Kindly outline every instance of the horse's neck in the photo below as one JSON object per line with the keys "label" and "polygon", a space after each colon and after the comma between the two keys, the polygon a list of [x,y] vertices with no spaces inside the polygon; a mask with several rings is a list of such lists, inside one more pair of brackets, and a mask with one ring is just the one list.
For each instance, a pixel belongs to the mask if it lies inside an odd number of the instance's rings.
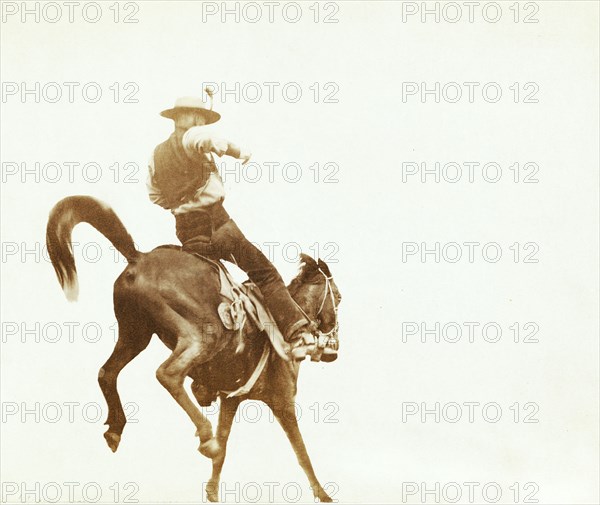
{"label": "horse's neck", "polygon": [[312,322],[316,320],[317,304],[318,303],[313,297],[309,297],[299,300],[297,295],[293,297],[297,304],[304,312],[308,317],[310,321],[308,322]]}

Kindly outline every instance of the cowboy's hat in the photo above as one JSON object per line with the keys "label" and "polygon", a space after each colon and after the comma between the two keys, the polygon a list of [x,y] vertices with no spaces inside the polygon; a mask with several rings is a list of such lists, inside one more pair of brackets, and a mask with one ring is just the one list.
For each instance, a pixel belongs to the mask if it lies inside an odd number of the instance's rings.
{"label": "cowboy's hat", "polygon": [[220,114],[212,110],[207,108],[205,102],[201,99],[203,98],[186,96],[187,97],[181,97],[176,99],[175,104],[173,108],[162,111],[160,115],[174,120],[178,113],[185,111],[192,111],[200,113],[206,118],[206,124],[214,123],[220,119]]}

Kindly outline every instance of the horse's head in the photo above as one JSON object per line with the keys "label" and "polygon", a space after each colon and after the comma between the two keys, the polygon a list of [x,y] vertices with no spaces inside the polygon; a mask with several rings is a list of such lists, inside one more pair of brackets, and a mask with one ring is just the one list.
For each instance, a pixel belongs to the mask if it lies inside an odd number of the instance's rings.
{"label": "horse's head", "polygon": [[300,271],[289,287],[291,295],[303,309],[315,327],[319,338],[317,357],[326,362],[330,362],[336,360],[339,347],[338,332],[338,306],[341,300],[340,293],[327,264],[322,260],[315,261],[312,257],[302,253]]}

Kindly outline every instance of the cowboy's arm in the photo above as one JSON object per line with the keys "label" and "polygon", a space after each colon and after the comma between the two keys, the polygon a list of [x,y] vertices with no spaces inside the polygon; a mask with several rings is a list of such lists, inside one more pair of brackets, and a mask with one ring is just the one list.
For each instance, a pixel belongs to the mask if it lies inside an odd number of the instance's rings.
{"label": "cowboy's arm", "polygon": [[247,163],[251,157],[251,153],[247,150],[240,147],[224,139],[215,136],[201,127],[192,127],[186,131],[182,140],[183,146],[187,151],[194,152],[214,153],[218,156],[226,155],[243,160],[243,164]]}

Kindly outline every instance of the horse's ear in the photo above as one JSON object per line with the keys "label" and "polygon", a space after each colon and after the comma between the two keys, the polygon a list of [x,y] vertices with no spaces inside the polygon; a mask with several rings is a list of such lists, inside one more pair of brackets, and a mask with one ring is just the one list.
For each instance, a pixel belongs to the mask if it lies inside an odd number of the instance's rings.
{"label": "horse's ear", "polygon": [[328,266],[324,261],[319,258],[318,261],[318,268],[322,270],[328,277],[331,277],[331,273]]}
{"label": "horse's ear", "polygon": [[311,272],[318,269],[319,267],[317,263],[311,256],[301,252],[300,257],[301,263],[304,263],[305,267],[306,272]]}

